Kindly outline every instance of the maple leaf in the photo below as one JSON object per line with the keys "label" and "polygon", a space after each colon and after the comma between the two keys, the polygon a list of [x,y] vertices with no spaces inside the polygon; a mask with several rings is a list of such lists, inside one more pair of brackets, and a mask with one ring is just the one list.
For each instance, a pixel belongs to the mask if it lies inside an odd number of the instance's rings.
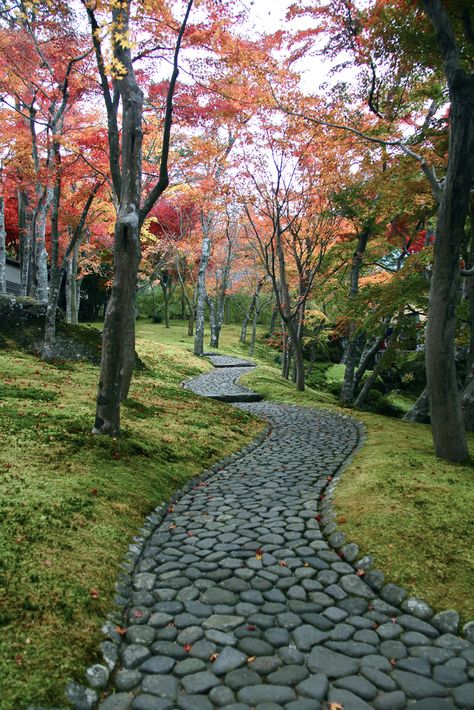
{"label": "maple leaf", "polygon": [[190,644],[185,644],[184,647],[183,646],[185,652],[188,653],[191,651],[192,647],[192,645]]}
{"label": "maple leaf", "polygon": [[249,658],[248,656],[247,663],[252,663],[256,658],[256,656],[250,656]]}
{"label": "maple leaf", "polygon": [[214,663],[217,659],[219,655],[218,653],[214,653],[209,657],[210,662]]}
{"label": "maple leaf", "polygon": [[250,625],[247,625],[247,630],[251,631],[255,631],[256,630],[256,626],[252,624],[248,624]]}
{"label": "maple leaf", "polygon": [[365,575],[365,571],[361,568],[358,568],[356,571],[357,576],[361,577]]}
{"label": "maple leaf", "polygon": [[21,654],[17,654],[15,657],[15,664],[18,666],[22,666],[24,660],[22,655]]}
{"label": "maple leaf", "polygon": [[127,632],[127,628],[125,627],[117,626],[116,625],[115,630],[118,634],[122,636]]}
{"label": "maple leaf", "polygon": [[344,706],[341,704],[337,702],[332,702],[330,703],[329,704],[329,710],[344,710]]}
{"label": "maple leaf", "polygon": [[99,597],[99,591],[95,588],[91,588],[89,591],[91,598],[96,599]]}
{"label": "maple leaf", "polygon": [[279,566],[284,567],[288,567],[287,561],[286,563],[284,560],[280,560],[279,562]]}

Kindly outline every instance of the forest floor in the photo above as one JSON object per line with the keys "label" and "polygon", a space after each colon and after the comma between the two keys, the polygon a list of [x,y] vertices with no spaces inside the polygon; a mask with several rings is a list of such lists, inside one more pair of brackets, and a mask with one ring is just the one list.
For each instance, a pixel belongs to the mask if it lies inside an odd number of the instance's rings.
{"label": "forest floor", "polygon": [[[229,405],[196,397],[179,383],[210,368],[209,364],[192,356],[192,343],[183,324],[175,323],[170,327],[138,323],[137,351],[149,368],[135,377],[130,398],[123,408],[123,436],[115,440],[91,436],[98,368],[92,365],[63,363],[47,364],[19,351],[0,350],[0,607],[0,675],[3,684],[2,709],[23,708],[29,704],[62,705],[65,678],[83,681],[82,670],[95,659],[101,638],[100,627],[112,604],[114,580],[128,545],[146,515],[188,480],[223,456],[246,445],[265,425]],[[358,542],[363,552],[370,551],[390,581],[396,582],[437,609],[456,608],[465,621],[474,617],[472,563],[473,466],[444,463],[434,459],[429,428],[357,411],[356,417],[367,426],[367,442],[343,477],[335,498],[339,524],[343,526],[348,540]],[[298,394],[291,383],[281,380],[275,362],[276,352],[258,342],[254,359],[261,366],[245,377],[244,382],[269,400],[339,409],[332,394],[310,390]],[[246,357],[248,349],[238,342],[238,327],[224,327],[220,351]]]}

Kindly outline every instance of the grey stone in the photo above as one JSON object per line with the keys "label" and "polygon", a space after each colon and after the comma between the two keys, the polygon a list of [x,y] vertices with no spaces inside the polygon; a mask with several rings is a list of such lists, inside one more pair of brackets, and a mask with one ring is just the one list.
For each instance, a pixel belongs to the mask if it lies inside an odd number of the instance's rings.
{"label": "grey stone", "polygon": [[243,687],[260,684],[261,682],[261,676],[249,668],[241,668],[227,673],[224,680],[226,686],[227,686],[234,690],[237,690]]}
{"label": "grey stone", "polygon": [[224,686],[216,686],[210,690],[209,695],[209,700],[215,705],[220,707],[229,705],[235,702],[235,694],[231,689]]}
{"label": "grey stone", "polygon": [[144,645],[151,644],[155,639],[156,634],[156,630],[150,625],[135,625],[128,628],[125,637],[128,643],[133,644]]}
{"label": "grey stone", "polygon": [[278,669],[282,665],[283,661],[280,657],[276,655],[270,656],[258,656],[251,662],[251,666],[252,670],[261,675],[268,675],[272,673]]}
{"label": "grey stone", "polygon": [[409,706],[411,710],[453,710],[453,706],[452,703],[442,699],[436,698],[425,698],[414,703]]}
{"label": "grey stone", "polygon": [[182,676],[192,674],[201,671],[205,670],[206,665],[202,659],[196,658],[187,658],[187,659],[177,662],[173,670],[173,673],[181,677]]}
{"label": "grey stone", "polygon": [[160,698],[150,694],[143,694],[134,699],[132,706],[133,710],[169,710],[173,707],[173,703],[171,700],[164,698]]}
{"label": "grey stone", "polygon": [[122,652],[122,662],[126,669],[134,669],[141,665],[151,654],[150,650],[148,647],[135,644],[132,644],[125,647]]}
{"label": "grey stone", "polygon": [[315,647],[308,656],[308,667],[311,672],[316,673],[321,673],[331,678],[336,678],[353,674],[357,672],[359,665],[357,661],[342,654],[323,647]]}
{"label": "grey stone", "polygon": [[428,660],[423,658],[410,657],[397,661],[397,668],[400,670],[405,670],[410,672],[419,674],[427,677],[431,677],[431,666]]}
{"label": "grey stone", "polygon": [[306,668],[300,665],[286,665],[281,667],[277,670],[269,674],[266,681],[274,685],[283,685],[294,686],[305,679],[309,674]]}
{"label": "grey stone", "polygon": [[240,701],[252,705],[257,705],[266,702],[273,702],[279,704],[288,703],[296,698],[294,690],[286,686],[271,685],[255,685],[242,688],[238,691],[237,696]]}
{"label": "grey stone", "polygon": [[224,614],[213,614],[203,622],[203,628],[208,629],[216,629],[222,631],[226,631],[231,630],[238,626],[244,622],[244,617]]}
{"label": "grey stone", "polygon": [[470,709],[474,708],[474,683],[468,683],[453,689],[453,697],[457,705],[462,708],[466,708]]}
{"label": "grey stone", "polygon": [[106,698],[99,706],[99,710],[129,710],[129,709],[134,698],[134,694],[119,692]]}
{"label": "grey stone", "polygon": [[317,629],[310,625],[306,624],[300,626],[293,630],[292,634],[293,640],[297,648],[301,651],[309,651],[314,645],[320,644],[328,638],[328,634]]}
{"label": "grey stone", "polygon": [[283,628],[276,627],[265,630],[264,635],[264,639],[274,647],[277,648],[288,645],[290,638],[288,630]]}
{"label": "grey stone", "polygon": [[247,661],[247,655],[236,649],[228,646],[223,649],[219,654],[212,667],[213,672],[217,675],[221,675],[240,667]]}
{"label": "grey stone", "polygon": [[327,676],[322,673],[314,673],[297,685],[296,690],[298,694],[321,701],[324,699],[328,691],[329,683]]}
{"label": "grey stone", "polygon": [[466,639],[469,643],[474,644],[474,621],[470,621],[464,625],[462,631],[463,629],[463,634]]}
{"label": "grey stone", "polygon": [[176,659],[165,656],[154,656],[149,658],[142,663],[139,668],[140,672],[144,673],[155,674],[166,674],[170,673],[176,662]]}
{"label": "grey stone", "polygon": [[268,643],[260,639],[254,638],[242,638],[238,643],[238,649],[244,653],[248,656],[260,656],[271,655],[273,651],[273,647]]}
{"label": "grey stone", "polygon": [[132,690],[137,687],[140,683],[142,679],[142,675],[139,671],[127,670],[119,670],[115,676],[115,685],[118,690],[122,692]]}
{"label": "grey stone", "polygon": [[141,687],[145,693],[172,700],[175,700],[178,692],[178,683],[177,679],[170,675],[148,675],[143,678]]}
{"label": "grey stone", "polygon": [[205,693],[220,683],[219,679],[212,673],[208,671],[203,671],[193,674],[184,676],[181,681],[183,686],[188,694],[198,694]]}
{"label": "grey stone", "polygon": [[448,610],[437,613],[432,619],[430,623],[443,633],[448,633],[457,634],[459,625],[459,615],[456,611],[452,610]]}
{"label": "grey stone", "polygon": [[204,695],[195,694],[193,695],[181,695],[178,699],[178,705],[181,710],[213,710],[213,705],[208,698]]}
{"label": "grey stone", "polygon": [[439,636],[439,632],[437,629],[427,622],[410,615],[404,615],[404,614],[397,617],[397,623],[406,629],[418,632],[423,634],[431,638],[436,638]]}
{"label": "grey stone", "polygon": [[329,703],[338,703],[344,707],[342,708],[347,708],[351,710],[371,710],[371,705],[368,704],[363,700],[348,690],[337,688],[331,688],[328,697]]}
{"label": "grey stone", "polygon": [[367,666],[362,666],[361,671],[362,675],[366,678],[378,688],[386,692],[396,691],[397,687],[396,683],[388,675],[377,669]]}
{"label": "grey stone", "polygon": [[362,597],[367,599],[371,599],[375,597],[373,590],[358,576],[354,574],[349,575],[345,575],[340,578],[339,583],[344,590],[349,594]]}
{"label": "grey stone", "polygon": [[166,626],[173,621],[173,616],[167,613],[162,612],[158,612],[151,615],[148,622],[149,626],[154,627],[160,628]]}
{"label": "grey stone", "polygon": [[426,697],[442,697],[447,695],[447,691],[444,687],[428,678],[412,673],[396,669],[393,672],[392,676],[399,686],[408,697],[418,699]]}
{"label": "grey stone", "polygon": [[100,664],[96,664],[86,669],[86,678],[89,684],[90,685],[95,688],[104,688],[107,684],[109,677],[110,672],[108,668]]}
{"label": "grey stone", "polygon": [[66,687],[65,693],[69,702],[75,710],[92,710],[95,708],[98,698],[97,692],[92,689],[74,682],[69,682]]}
{"label": "grey stone", "polygon": [[401,605],[402,610],[406,612],[423,620],[426,620],[433,616],[433,611],[431,607],[424,601],[420,599],[413,597],[404,600]]}
{"label": "grey stone", "polygon": [[402,603],[407,596],[407,591],[404,589],[392,583],[388,583],[381,588],[380,593],[381,598],[388,603],[395,606],[401,606]]}
{"label": "grey stone", "polygon": [[341,549],[345,560],[349,562],[354,562],[359,554],[359,548],[357,544],[353,543],[349,543],[344,545]]}
{"label": "grey stone", "polygon": [[468,678],[465,672],[461,669],[444,666],[434,666],[432,676],[434,681],[448,687],[455,687],[464,684],[468,682]]}
{"label": "grey stone", "polygon": [[385,656],[390,659],[393,658],[397,660],[405,658],[408,654],[405,645],[399,641],[393,640],[382,641],[379,649],[381,654]]}
{"label": "grey stone", "polygon": [[334,686],[338,688],[342,688],[351,692],[365,700],[371,700],[375,698],[377,694],[377,689],[368,679],[355,675],[354,675],[341,678],[335,681]]}
{"label": "grey stone", "polygon": [[[404,710],[407,706],[407,702],[405,694],[401,691],[392,691],[394,692],[383,693],[376,698],[373,705],[376,710]],[[415,708],[413,704],[410,708]]]}

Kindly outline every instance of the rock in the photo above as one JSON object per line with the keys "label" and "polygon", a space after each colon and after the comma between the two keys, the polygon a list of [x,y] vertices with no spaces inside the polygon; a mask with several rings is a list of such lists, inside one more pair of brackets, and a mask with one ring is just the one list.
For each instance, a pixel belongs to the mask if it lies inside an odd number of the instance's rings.
{"label": "rock", "polygon": [[331,688],[329,694],[329,704],[334,703],[342,705],[343,708],[347,708],[349,710],[372,710],[372,706],[368,704],[363,700],[348,690],[337,688]]}
{"label": "rock", "polygon": [[420,699],[428,697],[443,697],[447,695],[447,691],[444,687],[428,678],[408,672],[395,669],[392,675],[394,679],[409,698]]}
{"label": "rock", "polygon": [[245,687],[239,690],[237,694],[239,700],[250,705],[257,705],[270,702],[283,705],[295,699],[296,695],[294,690],[286,686],[265,684],[266,685],[256,685]]}
{"label": "rock", "polygon": [[321,673],[330,678],[338,678],[342,676],[352,675],[357,672],[359,664],[356,660],[326,648],[320,647],[315,647],[308,656],[308,667],[311,672],[316,673]]}
{"label": "rock", "polygon": [[297,685],[296,690],[298,694],[321,701],[325,698],[329,685],[328,677],[322,673],[317,673],[312,675],[311,675]]}
{"label": "rock", "polygon": [[145,693],[175,701],[178,690],[178,683],[177,679],[170,675],[146,675],[142,682],[142,688]]}
{"label": "rock", "polygon": [[407,591],[404,589],[392,583],[388,583],[381,588],[380,593],[381,598],[388,603],[395,606],[401,606],[402,602],[403,602],[407,595]]}
{"label": "rock", "polygon": [[216,629],[222,631],[226,631],[231,630],[242,624],[244,621],[244,617],[231,615],[219,614],[213,614],[203,622],[203,629]]}
{"label": "rock", "polygon": [[93,710],[95,707],[98,700],[98,696],[95,690],[74,682],[71,682],[67,684],[65,692],[67,698],[69,702],[75,710]]}
{"label": "rock", "polygon": [[130,693],[125,693],[119,692],[106,698],[99,706],[99,710],[129,710],[129,709],[134,698],[134,695]]}
{"label": "rock", "polygon": [[467,641],[468,641],[472,644],[474,644],[474,621],[470,621],[463,626],[463,634]]}
{"label": "rock", "polygon": [[376,687],[366,678],[354,675],[348,676],[339,679],[333,684],[338,688],[342,688],[351,692],[363,699],[369,701],[374,699],[378,692]]}
{"label": "rock", "polygon": [[198,694],[205,693],[214,687],[220,684],[219,679],[212,673],[208,671],[204,671],[185,676],[182,679],[182,684],[188,694]]}
{"label": "rock", "polygon": [[375,597],[375,595],[371,588],[358,576],[354,574],[342,576],[339,581],[339,583],[344,590],[349,594],[362,597],[367,599],[371,599]]}
{"label": "rock", "polygon": [[96,664],[86,669],[86,677],[87,681],[92,687],[97,688],[104,688],[107,684],[109,677],[110,672],[108,668],[100,664]]}
{"label": "rock", "polygon": [[452,610],[447,610],[437,614],[432,618],[430,623],[443,633],[448,633],[457,634],[458,630],[459,622],[459,615],[456,611]]}
{"label": "rock", "polygon": [[236,649],[228,646],[221,651],[218,656],[212,667],[213,672],[217,675],[221,675],[236,669],[243,665],[247,660],[247,655]]}
{"label": "rock", "polygon": [[426,620],[433,616],[433,611],[429,605],[424,601],[414,597],[410,597],[402,602],[401,608],[404,611],[423,620]]}

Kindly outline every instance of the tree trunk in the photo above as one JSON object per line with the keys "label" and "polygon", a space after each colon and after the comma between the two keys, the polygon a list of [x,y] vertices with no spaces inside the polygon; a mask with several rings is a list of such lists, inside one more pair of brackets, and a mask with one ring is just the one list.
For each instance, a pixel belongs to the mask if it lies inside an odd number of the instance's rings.
{"label": "tree trunk", "polygon": [[383,369],[387,361],[394,351],[396,342],[401,329],[403,312],[399,312],[397,322],[390,336],[387,348],[369,376],[365,382],[359,394],[356,399],[354,407],[361,408],[365,401],[368,394],[378,375]]}
{"label": "tree trunk", "polygon": [[25,297],[28,293],[28,289],[30,261],[31,241],[32,236],[31,227],[31,212],[28,208],[28,199],[24,191],[18,190],[17,194],[18,198],[18,216],[19,238],[20,247],[19,251],[20,261],[20,295]]}
{"label": "tree trunk", "polygon": [[464,71],[452,27],[445,9],[439,0],[423,0],[423,5],[436,31],[450,95],[450,121],[448,163],[438,211],[434,259],[431,282],[426,339],[426,367],[435,455],[456,462],[466,461],[469,456],[456,374],[455,360],[456,307],[460,277],[459,261],[474,174],[474,76]]}
{"label": "tree trunk", "polygon": [[249,314],[247,313],[246,313],[242,322],[241,331],[239,339],[239,342],[244,344],[246,343],[247,333],[247,329],[250,318]]}
{"label": "tree trunk", "polygon": [[194,334],[194,317],[195,313],[194,304],[191,308],[190,306],[188,321],[188,336],[193,338]]}
{"label": "tree trunk", "polygon": [[203,234],[197,286],[196,309],[196,321],[194,341],[194,354],[201,357],[205,349],[203,345],[204,341],[205,309],[206,297],[206,272],[210,254],[210,249],[211,245],[210,238],[210,234],[212,219],[210,215],[206,216],[201,212],[201,223]]}
{"label": "tree trunk", "polygon": [[208,297],[207,302],[209,311],[210,337],[210,347],[218,348],[219,332],[216,309],[214,300]]}
{"label": "tree trunk", "polygon": [[0,196],[0,294],[6,294],[6,236],[4,212],[4,198]]}
{"label": "tree trunk", "polygon": [[48,300],[48,255],[46,249],[46,220],[52,197],[52,192],[50,188],[45,188],[43,197],[41,199],[33,220],[35,247],[34,255],[35,259],[34,268],[34,294],[37,299],[44,302]]}
{"label": "tree trunk", "polygon": [[403,421],[407,421],[417,423],[430,423],[429,400],[427,388],[425,388],[412,407],[403,417]]}
{"label": "tree trunk", "polygon": [[269,335],[272,336],[274,332],[275,328],[276,321],[278,316],[278,307],[276,303],[272,311],[270,320],[269,329]]}
{"label": "tree trunk", "polygon": [[[344,406],[352,406],[355,392],[355,381],[354,381],[357,359],[360,352],[361,342],[361,334],[356,332],[356,326],[352,322],[349,327],[349,337],[343,358],[345,366],[344,377],[340,395],[340,403]],[[366,227],[359,233],[356,249],[353,255],[351,267],[349,294],[349,299],[353,300],[358,291],[359,283],[360,270],[370,234],[370,229]]]}

